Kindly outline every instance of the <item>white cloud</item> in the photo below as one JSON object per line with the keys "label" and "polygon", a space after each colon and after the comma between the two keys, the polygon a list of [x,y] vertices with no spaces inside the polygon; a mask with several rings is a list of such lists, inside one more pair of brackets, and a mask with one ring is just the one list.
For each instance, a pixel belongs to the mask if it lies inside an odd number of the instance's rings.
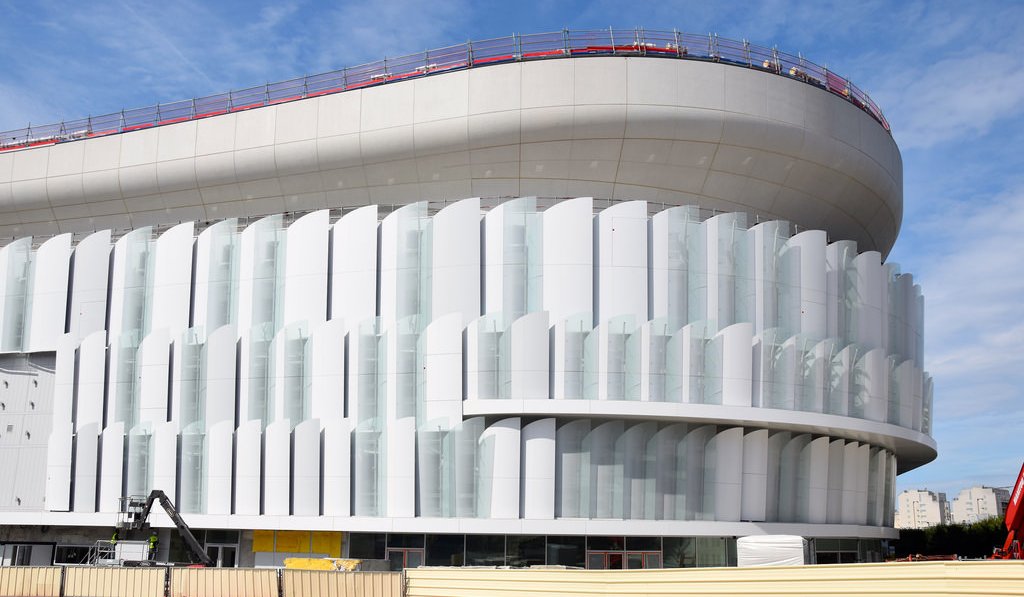
{"label": "white cloud", "polygon": [[885,108],[897,141],[903,149],[928,148],[947,141],[984,134],[1001,121],[1024,113],[1024,54],[986,51],[941,60],[925,66],[908,68],[890,76],[888,85],[875,94]]}

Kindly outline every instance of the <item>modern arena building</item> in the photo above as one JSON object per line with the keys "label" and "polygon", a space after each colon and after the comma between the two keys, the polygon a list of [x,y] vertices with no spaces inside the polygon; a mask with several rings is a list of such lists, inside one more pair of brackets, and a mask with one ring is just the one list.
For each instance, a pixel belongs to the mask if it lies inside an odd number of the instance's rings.
{"label": "modern arena building", "polygon": [[[0,531],[4,564],[79,563],[96,540],[109,539],[122,496],[165,490],[220,565],[274,566],[293,554],[389,559],[397,566],[562,564],[595,568],[727,565],[733,561],[736,536],[792,533],[812,539],[819,562],[878,560],[892,529],[894,476],[936,458],[931,431],[931,380],[922,370],[922,297],[912,278],[886,262],[902,217],[902,159],[879,109],[849,81],[801,58],[748,44],[675,32],[609,30],[528,35],[476,42],[252,89],[3,134],[0,148],[0,321]],[[163,531],[161,560],[182,558],[169,518],[154,513],[152,523]]]}

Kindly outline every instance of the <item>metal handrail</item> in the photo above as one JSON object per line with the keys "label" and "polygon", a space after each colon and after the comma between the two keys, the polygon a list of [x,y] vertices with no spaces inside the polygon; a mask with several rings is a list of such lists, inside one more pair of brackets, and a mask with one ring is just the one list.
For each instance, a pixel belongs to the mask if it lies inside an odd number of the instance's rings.
{"label": "metal handrail", "polygon": [[320,74],[187,100],[182,100],[46,125],[33,125],[0,133],[0,151],[39,146],[109,135],[245,110],[452,71],[512,62],[587,56],[645,56],[710,61],[769,72],[813,85],[843,98],[869,114],[890,134],[890,127],[879,107],[866,93],[845,78],[798,55],[787,54],[776,49],[719,37],[713,34],[690,34],[677,31],[636,29],[620,30],[610,28],[605,30],[565,30],[480,40],[377,61]]}

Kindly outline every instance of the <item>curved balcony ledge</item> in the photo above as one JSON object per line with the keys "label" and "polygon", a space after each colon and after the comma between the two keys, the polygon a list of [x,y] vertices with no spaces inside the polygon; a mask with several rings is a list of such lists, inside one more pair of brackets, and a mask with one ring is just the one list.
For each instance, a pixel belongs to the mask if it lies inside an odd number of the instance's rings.
{"label": "curved balcony ledge", "polygon": [[892,450],[897,457],[899,475],[936,459],[937,445],[934,439],[920,432],[890,424],[852,417],[829,414],[754,407],[611,400],[520,400],[490,399],[486,400],[467,400],[463,402],[464,417],[484,416],[562,417],[575,418],[586,416],[599,419],[650,420],[677,423],[681,422],[762,428],[824,435],[863,442]]}

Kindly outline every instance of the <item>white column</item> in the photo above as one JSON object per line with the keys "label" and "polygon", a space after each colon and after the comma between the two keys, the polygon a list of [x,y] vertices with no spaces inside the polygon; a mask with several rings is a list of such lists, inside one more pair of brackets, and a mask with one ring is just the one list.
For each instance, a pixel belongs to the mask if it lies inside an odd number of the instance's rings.
{"label": "white column", "polygon": [[521,435],[522,447],[520,499],[521,517],[528,519],[554,519],[555,503],[556,421],[552,418],[538,420],[523,426]]}

